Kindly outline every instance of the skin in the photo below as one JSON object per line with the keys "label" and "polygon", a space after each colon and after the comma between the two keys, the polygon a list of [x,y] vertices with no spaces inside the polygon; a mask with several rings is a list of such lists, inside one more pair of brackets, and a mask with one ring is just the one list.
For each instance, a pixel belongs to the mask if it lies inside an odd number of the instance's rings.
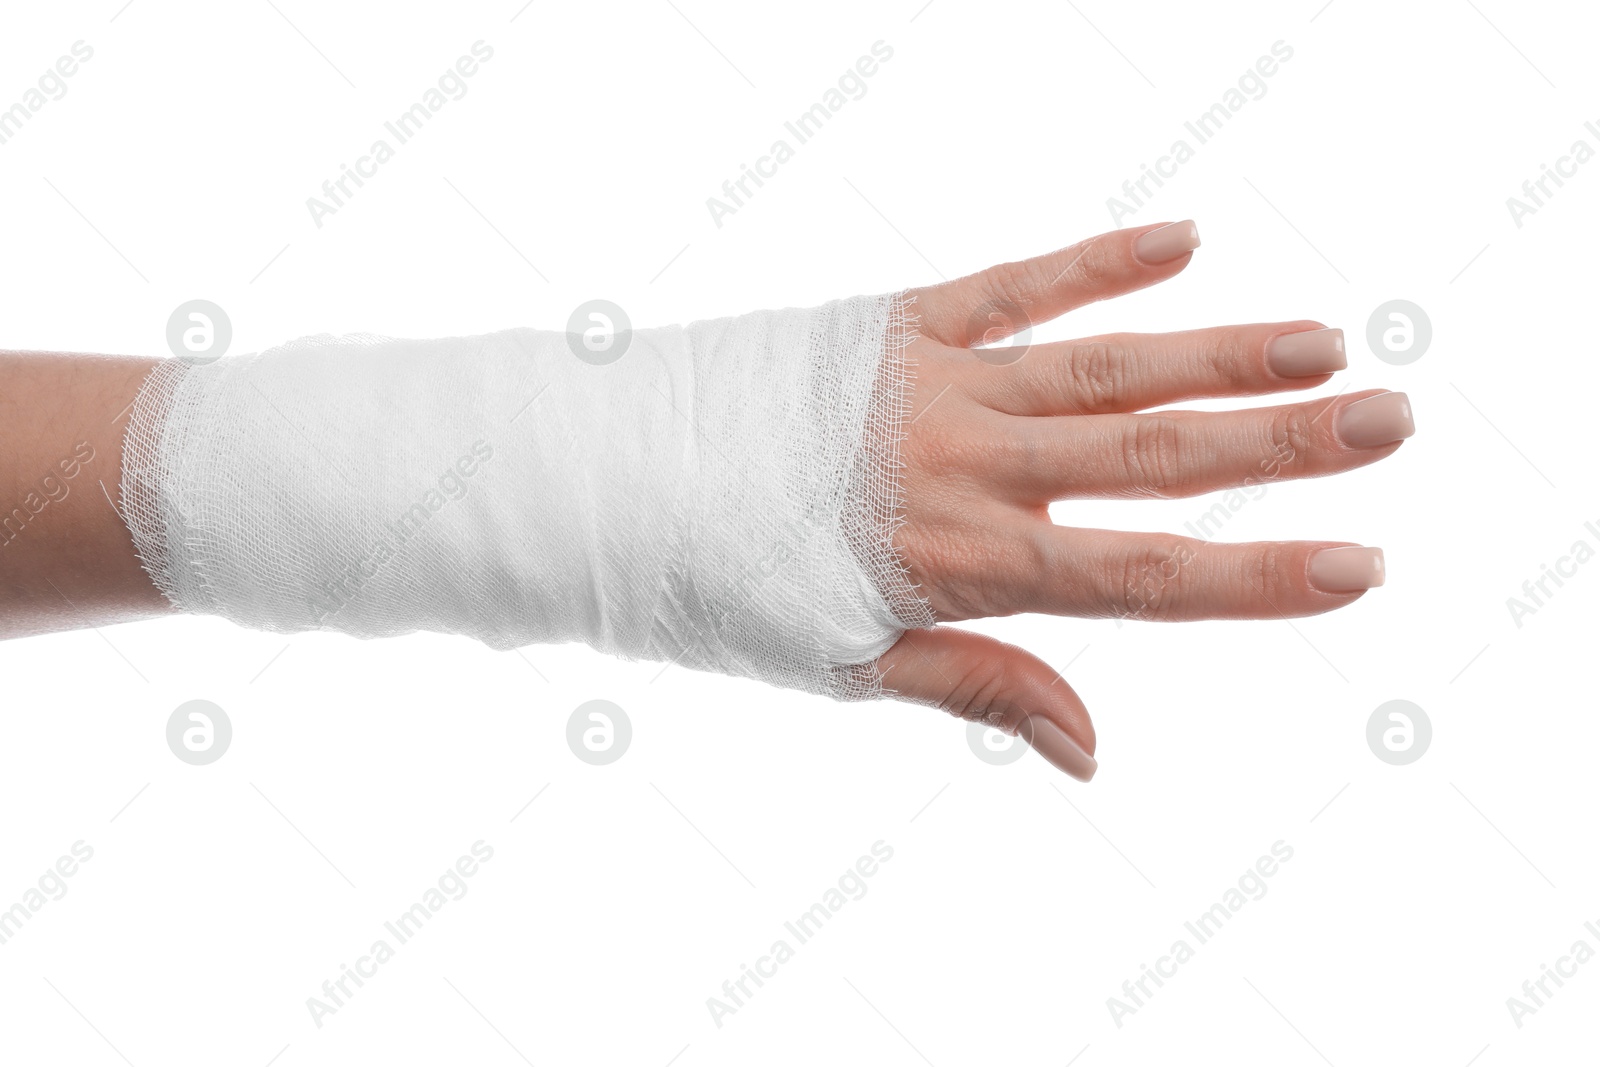
{"label": "skin", "polygon": [[130,534],[111,504],[120,487],[123,432],[131,403],[155,359],[59,353],[0,352],[0,639],[120,623],[171,612],[171,607],[139,565]]}
{"label": "skin", "polygon": [[[1217,544],[1174,535],[1067,528],[1051,523],[1049,503],[1078,497],[1171,498],[1256,483],[1271,456],[1271,477],[1297,478],[1339,473],[1383,459],[1400,444],[1351,449],[1334,437],[1333,421],[1343,408],[1382,389],[1304,403],[1216,413],[1147,410],[1199,397],[1242,397],[1315,388],[1333,375],[1283,378],[1268,368],[1265,346],[1278,335],[1323,328],[1315,321],[1239,325],[1160,335],[1120,334],[1032,346],[1006,362],[973,351],[1013,328],[1044,322],[1087,304],[1161,283],[1184,270],[1194,253],[1155,265],[1142,262],[1133,249],[1149,226],[1108,233],[1046,255],[913,292],[920,331],[907,350],[916,370],[902,453],[906,507],[896,546],[941,623],[1022,613],[1163,620],[1279,618],[1317,614],[1348,605],[1363,594],[1319,592],[1306,577],[1309,554],[1348,542],[1312,541]],[[139,565],[126,527],[115,509],[127,410],[156,359],[0,351],[0,639],[156,617],[173,610]],[[995,639],[943,625],[906,633],[878,662],[887,687],[900,697],[1017,734],[1034,715],[1049,720],[1092,756],[1096,737],[1087,710],[1072,688],[1041,658]]]}
{"label": "skin", "polygon": [[[1311,553],[1350,542],[1308,541],[1219,544],[1176,535],[1069,528],[1052,524],[1047,508],[1052,501],[1076,498],[1173,498],[1258,483],[1266,459],[1278,478],[1316,477],[1366,466],[1395,452],[1400,443],[1357,449],[1341,444],[1331,429],[1340,410],[1383,389],[1302,403],[1224,412],[1140,412],[1190,399],[1242,397],[1315,388],[1333,375],[1283,378],[1268,368],[1265,346],[1278,335],[1324,328],[1315,321],[1238,325],[1159,335],[1119,334],[1032,346],[1005,366],[976,355],[973,345],[997,340],[1007,327],[1041,323],[1079,307],[1163,282],[1187,268],[1194,252],[1157,265],[1140,262],[1133,243],[1161,224],[1107,233],[1042,257],[1005,265],[915,292],[921,334],[908,349],[915,368],[912,414],[903,444],[905,516],[896,544],[941,623],[1026,613],[1155,620],[1272,619],[1319,614],[1348,605],[1364,594],[1319,592],[1306,577]],[[1093,756],[1095,731],[1082,700],[1053,668],[1028,651],[982,635],[943,626],[907,632],[878,662],[885,681],[898,695],[1016,735],[1030,716],[1045,716]],[[1011,308],[997,320],[984,311]]]}

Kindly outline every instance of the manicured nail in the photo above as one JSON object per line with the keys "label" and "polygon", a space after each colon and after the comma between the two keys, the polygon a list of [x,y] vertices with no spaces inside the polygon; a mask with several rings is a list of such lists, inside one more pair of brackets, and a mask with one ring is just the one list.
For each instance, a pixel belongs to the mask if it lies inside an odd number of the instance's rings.
{"label": "manicured nail", "polygon": [[1201,243],[1196,225],[1191,219],[1166,225],[1141,235],[1134,243],[1134,253],[1139,260],[1150,265],[1166,263],[1199,247]]}
{"label": "manicured nail", "polygon": [[1089,782],[1097,771],[1097,762],[1062,729],[1042,716],[1032,716],[1023,722],[1020,733],[1040,755],[1057,768],[1079,781]]}
{"label": "manicured nail", "polygon": [[1267,346],[1266,355],[1269,366],[1276,375],[1292,378],[1330,373],[1347,368],[1343,330],[1331,328],[1286,334],[1275,337]]}
{"label": "manicured nail", "polygon": [[1307,575],[1312,585],[1322,591],[1332,593],[1354,592],[1382,586],[1385,580],[1385,564],[1381,548],[1350,546],[1319,550],[1309,557]]}
{"label": "manicured nail", "polygon": [[1348,405],[1338,415],[1335,422],[1335,432],[1342,442],[1352,447],[1373,447],[1402,440],[1413,435],[1415,428],[1408,396],[1402,392],[1388,392],[1364,399]]}

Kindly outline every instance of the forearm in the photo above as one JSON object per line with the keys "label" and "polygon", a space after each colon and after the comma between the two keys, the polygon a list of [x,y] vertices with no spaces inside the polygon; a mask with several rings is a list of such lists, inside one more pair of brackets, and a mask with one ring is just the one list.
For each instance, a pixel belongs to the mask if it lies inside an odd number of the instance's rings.
{"label": "forearm", "polygon": [[527,329],[427,340],[320,336],[201,364],[173,361],[151,373],[128,419],[119,506],[153,583],[177,609],[284,634],[321,628],[373,639],[421,630],[470,636],[499,649],[580,640],[606,653],[734,674],[834,695],[877,695],[875,662],[908,623],[929,624],[892,548],[905,322],[900,298],[886,295],[622,333],[597,350],[585,334]]}
{"label": "forearm", "polygon": [[423,630],[472,636],[497,648],[578,640],[612,654],[748,676],[801,689],[860,697],[879,693],[874,663],[908,624],[932,624],[890,542],[898,510],[896,449],[906,382],[898,356],[908,336],[899,297],[860,297],[825,305],[625,333],[597,359],[582,335],[526,329],[431,340],[315,336],[257,353],[201,362],[18,354],[8,372],[15,444],[9,457],[15,497],[5,637],[88,626],[169,611],[222,616],[247,627],[289,633],[322,628],[372,638]]}
{"label": "forearm", "polygon": [[0,577],[0,639],[121,622],[167,613],[173,609],[141,568],[130,534],[111,503],[118,498],[121,477],[122,435],[128,410],[155,358],[32,352],[0,352]]}

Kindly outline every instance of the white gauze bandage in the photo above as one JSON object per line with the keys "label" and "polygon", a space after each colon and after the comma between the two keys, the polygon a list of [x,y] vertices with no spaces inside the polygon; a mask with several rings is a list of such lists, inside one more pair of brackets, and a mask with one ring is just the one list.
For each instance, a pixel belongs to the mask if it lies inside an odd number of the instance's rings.
{"label": "white gauze bandage", "polygon": [[141,560],[161,592],[181,611],[222,616],[244,626],[281,632],[325,629],[374,638],[423,630],[467,635],[499,649],[579,640],[607,653],[744,676],[843,699],[881,693],[874,661],[907,628],[933,625],[931,611],[912,585],[891,541],[901,513],[898,458],[908,399],[906,301],[896,294],[620,334],[602,363],[576,335],[527,329],[433,341],[320,335],[251,355],[164,361],[149,375],[133,407],[124,447],[122,510]]}

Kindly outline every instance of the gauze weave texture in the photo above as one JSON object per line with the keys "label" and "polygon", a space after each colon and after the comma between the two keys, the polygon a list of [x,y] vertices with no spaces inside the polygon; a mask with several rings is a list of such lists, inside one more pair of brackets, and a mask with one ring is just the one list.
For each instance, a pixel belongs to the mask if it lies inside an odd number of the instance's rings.
{"label": "gauze weave texture", "polygon": [[892,294],[632,332],[621,357],[601,365],[579,357],[581,338],[530,329],[434,340],[318,335],[255,354],[204,361],[173,359],[156,366],[135,401],[124,443],[122,509],[144,567],[180,611],[223,616],[243,626],[288,633],[322,628],[371,639],[423,630],[468,635],[498,649],[578,640],[610,654],[738,675],[849,700],[882,692],[873,661],[907,629],[934,623],[891,543],[901,509],[898,468],[909,390],[905,348],[910,329],[904,297]]}

